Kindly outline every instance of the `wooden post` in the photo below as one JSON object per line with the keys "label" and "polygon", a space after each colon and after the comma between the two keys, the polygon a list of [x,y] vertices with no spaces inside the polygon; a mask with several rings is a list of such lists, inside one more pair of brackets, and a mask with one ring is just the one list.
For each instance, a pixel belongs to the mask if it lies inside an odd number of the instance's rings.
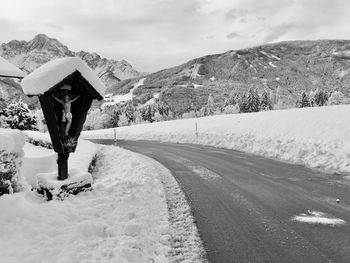
{"label": "wooden post", "polygon": [[117,142],[116,133],[116,128],[114,128],[114,142],[115,146]]}
{"label": "wooden post", "polygon": [[66,153],[58,153],[58,157],[57,161],[58,167],[58,180],[64,180],[68,178],[68,162],[69,152],[64,152]]}
{"label": "wooden post", "polygon": [[195,132],[197,139],[198,137],[198,132],[197,121],[195,124]]}

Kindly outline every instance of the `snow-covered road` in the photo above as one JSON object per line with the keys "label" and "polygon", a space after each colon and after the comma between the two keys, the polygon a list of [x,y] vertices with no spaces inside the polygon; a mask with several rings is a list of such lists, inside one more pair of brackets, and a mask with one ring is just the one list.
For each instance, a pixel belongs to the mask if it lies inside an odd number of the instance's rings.
{"label": "snow-covered road", "polygon": [[349,190],[350,182],[346,176],[325,174],[303,167],[230,150],[198,145],[165,143],[144,141],[117,141],[118,145],[127,149],[144,154],[155,159],[170,170],[182,188],[190,205],[194,217],[208,255],[209,262],[311,262],[319,263],[324,262],[349,262],[350,254],[349,245],[350,223],[350,194]]}

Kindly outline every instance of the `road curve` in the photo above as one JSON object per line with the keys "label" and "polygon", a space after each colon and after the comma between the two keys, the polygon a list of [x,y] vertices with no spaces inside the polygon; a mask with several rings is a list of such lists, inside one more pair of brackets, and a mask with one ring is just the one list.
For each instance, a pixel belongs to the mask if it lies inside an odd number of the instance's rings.
{"label": "road curve", "polygon": [[[170,170],[184,192],[190,206],[207,254],[208,260],[213,263],[246,262],[339,262],[350,263],[350,181],[346,180],[346,176],[326,174],[303,167],[230,150],[197,145],[164,143],[147,141],[118,141],[118,146],[146,155],[158,161]],[[321,212],[327,217],[342,219],[346,224],[336,225],[310,224],[293,220],[293,216],[302,215],[312,216]],[[113,140],[99,140],[98,143],[113,144]],[[337,197],[340,201],[336,202]]]}

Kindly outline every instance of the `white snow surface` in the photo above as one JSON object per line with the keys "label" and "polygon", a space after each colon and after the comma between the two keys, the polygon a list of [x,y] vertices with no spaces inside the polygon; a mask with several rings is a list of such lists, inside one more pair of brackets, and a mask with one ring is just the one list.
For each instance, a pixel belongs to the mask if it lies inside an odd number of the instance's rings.
{"label": "white snow surface", "polygon": [[44,93],[55,85],[62,81],[66,77],[78,70],[82,75],[93,87],[101,96],[104,96],[106,87],[84,61],[77,57],[66,57],[64,58],[59,58],[51,61],[41,66],[23,79],[21,84],[23,90],[25,94],[30,95],[39,95]]}
{"label": "white snow surface", "polygon": [[[80,179],[90,183],[92,182],[92,178],[88,171],[89,166],[96,153],[96,145],[88,141],[79,139],[75,152],[70,154],[68,161],[68,170],[69,178],[63,181],[57,182],[57,166],[56,162],[57,158],[57,154],[52,150],[26,143],[24,148],[25,152],[22,167],[22,174],[30,185],[34,188],[38,187],[38,183],[40,180],[40,185],[50,187],[50,186],[55,187],[75,181]],[[48,133],[42,133],[34,131],[23,131],[28,137],[46,142],[50,142],[50,138]]]}
{"label": "white snow surface", "polygon": [[292,218],[293,221],[297,221],[299,222],[312,224],[331,225],[329,226],[343,225],[347,222],[343,220],[326,214],[322,212],[316,211],[310,211],[310,210],[306,213],[302,213],[299,215]]}
{"label": "white snow surface", "polygon": [[[347,118],[350,114],[350,105],[319,107],[270,111],[254,113],[223,115],[212,116],[194,119],[186,119],[116,128],[117,139],[146,140],[201,144],[237,150],[283,160],[316,168],[320,168],[329,172],[350,173],[350,123]],[[113,138],[113,128],[104,130],[90,131],[83,132],[82,138]],[[198,139],[195,134],[195,126],[196,122],[198,127]]]}
{"label": "white snow surface", "polygon": [[52,150],[37,146],[35,146],[29,143],[25,143],[24,148],[24,155],[22,159],[22,163],[21,172],[22,175],[26,180],[28,184],[35,188],[38,186],[38,180],[37,175],[40,173],[51,173],[57,171],[57,165],[56,163],[57,157],[56,153]]}
{"label": "white snow surface", "polygon": [[30,130],[25,130],[27,131],[22,131],[22,133],[23,133],[29,137],[36,140],[40,140],[44,142],[48,142],[52,143],[51,142],[50,136],[48,132],[46,133],[39,132]]}
{"label": "white snow surface", "polygon": [[192,85],[193,85],[195,89],[200,88],[205,86],[203,85],[192,83]]}
{"label": "white snow surface", "polygon": [[[168,221],[168,213],[164,189],[161,182],[159,167],[149,162],[140,155],[112,146],[104,146],[99,150],[100,156],[97,166],[98,170],[93,174],[95,181],[93,185],[93,191],[83,192],[75,196],[71,196],[62,201],[53,200],[47,203],[42,196],[30,191],[0,196],[0,224],[1,228],[0,243],[1,262],[12,263],[40,263],[48,262],[52,263],[91,262],[159,262],[168,262],[167,254],[170,250],[171,231]],[[47,150],[40,147],[25,145],[26,158],[45,156]],[[87,157],[78,150],[80,155],[81,165],[79,169],[88,169],[85,165]],[[84,151],[91,151],[84,145]]]}
{"label": "white snow surface", "polygon": [[277,67],[274,63],[273,65],[273,62],[269,62],[268,64],[272,67],[276,68]]}
{"label": "white snow surface", "polygon": [[0,56],[0,76],[15,77],[17,77],[22,78],[26,76],[26,74],[14,65],[6,60]]}
{"label": "white snow surface", "polygon": [[260,53],[261,53],[268,57],[269,58],[270,58],[280,61],[278,60],[282,60],[280,58],[273,54],[268,54],[268,53],[264,51],[260,51]]}
{"label": "white snow surface", "polygon": [[18,130],[0,128],[0,151],[3,151],[8,152],[21,154],[22,153],[22,149],[24,145],[25,141],[25,139],[22,133]]}
{"label": "white snow surface", "polygon": [[134,97],[133,93],[135,89],[136,89],[140,86],[142,86],[145,80],[145,78],[143,78],[138,81],[138,82],[134,84],[134,86],[129,92],[129,93],[121,95],[117,95],[105,97],[109,101],[105,101],[102,105],[102,108],[106,106],[113,105],[118,103],[130,101]]}

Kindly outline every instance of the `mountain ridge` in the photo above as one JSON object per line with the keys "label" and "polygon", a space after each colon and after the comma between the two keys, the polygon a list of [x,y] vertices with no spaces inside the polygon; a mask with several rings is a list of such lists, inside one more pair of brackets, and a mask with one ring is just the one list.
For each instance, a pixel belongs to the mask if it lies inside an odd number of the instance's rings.
{"label": "mountain ridge", "polygon": [[[17,40],[12,40],[7,43],[0,44],[0,55],[27,73],[31,72],[40,66],[54,59],[62,57],[76,56],[82,58],[101,79],[107,87],[111,87],[121,81],[130,78],[140,77],[142,74],[136,70],[125,60],[117,60],[104,58],[94,52],[92,53],[84,51],[80,51],[76,52],[72,51],[65,45],[56,39],[51,38],[44,34],[38,34],[31,41]],[[12,85],[1,80],[0,81],[0,86],[7,90],[6,95],[4,91],[0,100],[0,108],[5,102],[4,97],[10,98],[8,102],[14,101],[18,99],[18,85],[15,85],[16,81],[12,81]],[[36,101],[33,102],[21,94],[21,97],[27,102],[31,104],[36,103]],[[16,96],[11,96],[11,85],[14,89],[13,92]]]}
{"label": "mountain ridge", "polygon": [[[326,40],[299,40],[279,42],[237,50],[230,50],[222,53],[195,58],[183,64],[156,72],[145,76],[144,85],[135,90],[136,100],[142,103],[151,98],[153,93],[159,93],[159,99],[171,105],[174,112],[182,113],[200,108],[206,103],[209,93],[213,95],[217,104],[224,104],[226,99],[232,92],[243,93],[252,86],[256,88],[260,94],[265,88],[271,95],[275,101],[279,100],[279,108],[285,108],[294,106],[301,93],[319,89],[331,92],[337,90],[349,97],[350,75],[350,40]],[[107,91],[113,93],[121,93],[130,89],[137,79],[132,82],[128,81],[122,81]]]}

